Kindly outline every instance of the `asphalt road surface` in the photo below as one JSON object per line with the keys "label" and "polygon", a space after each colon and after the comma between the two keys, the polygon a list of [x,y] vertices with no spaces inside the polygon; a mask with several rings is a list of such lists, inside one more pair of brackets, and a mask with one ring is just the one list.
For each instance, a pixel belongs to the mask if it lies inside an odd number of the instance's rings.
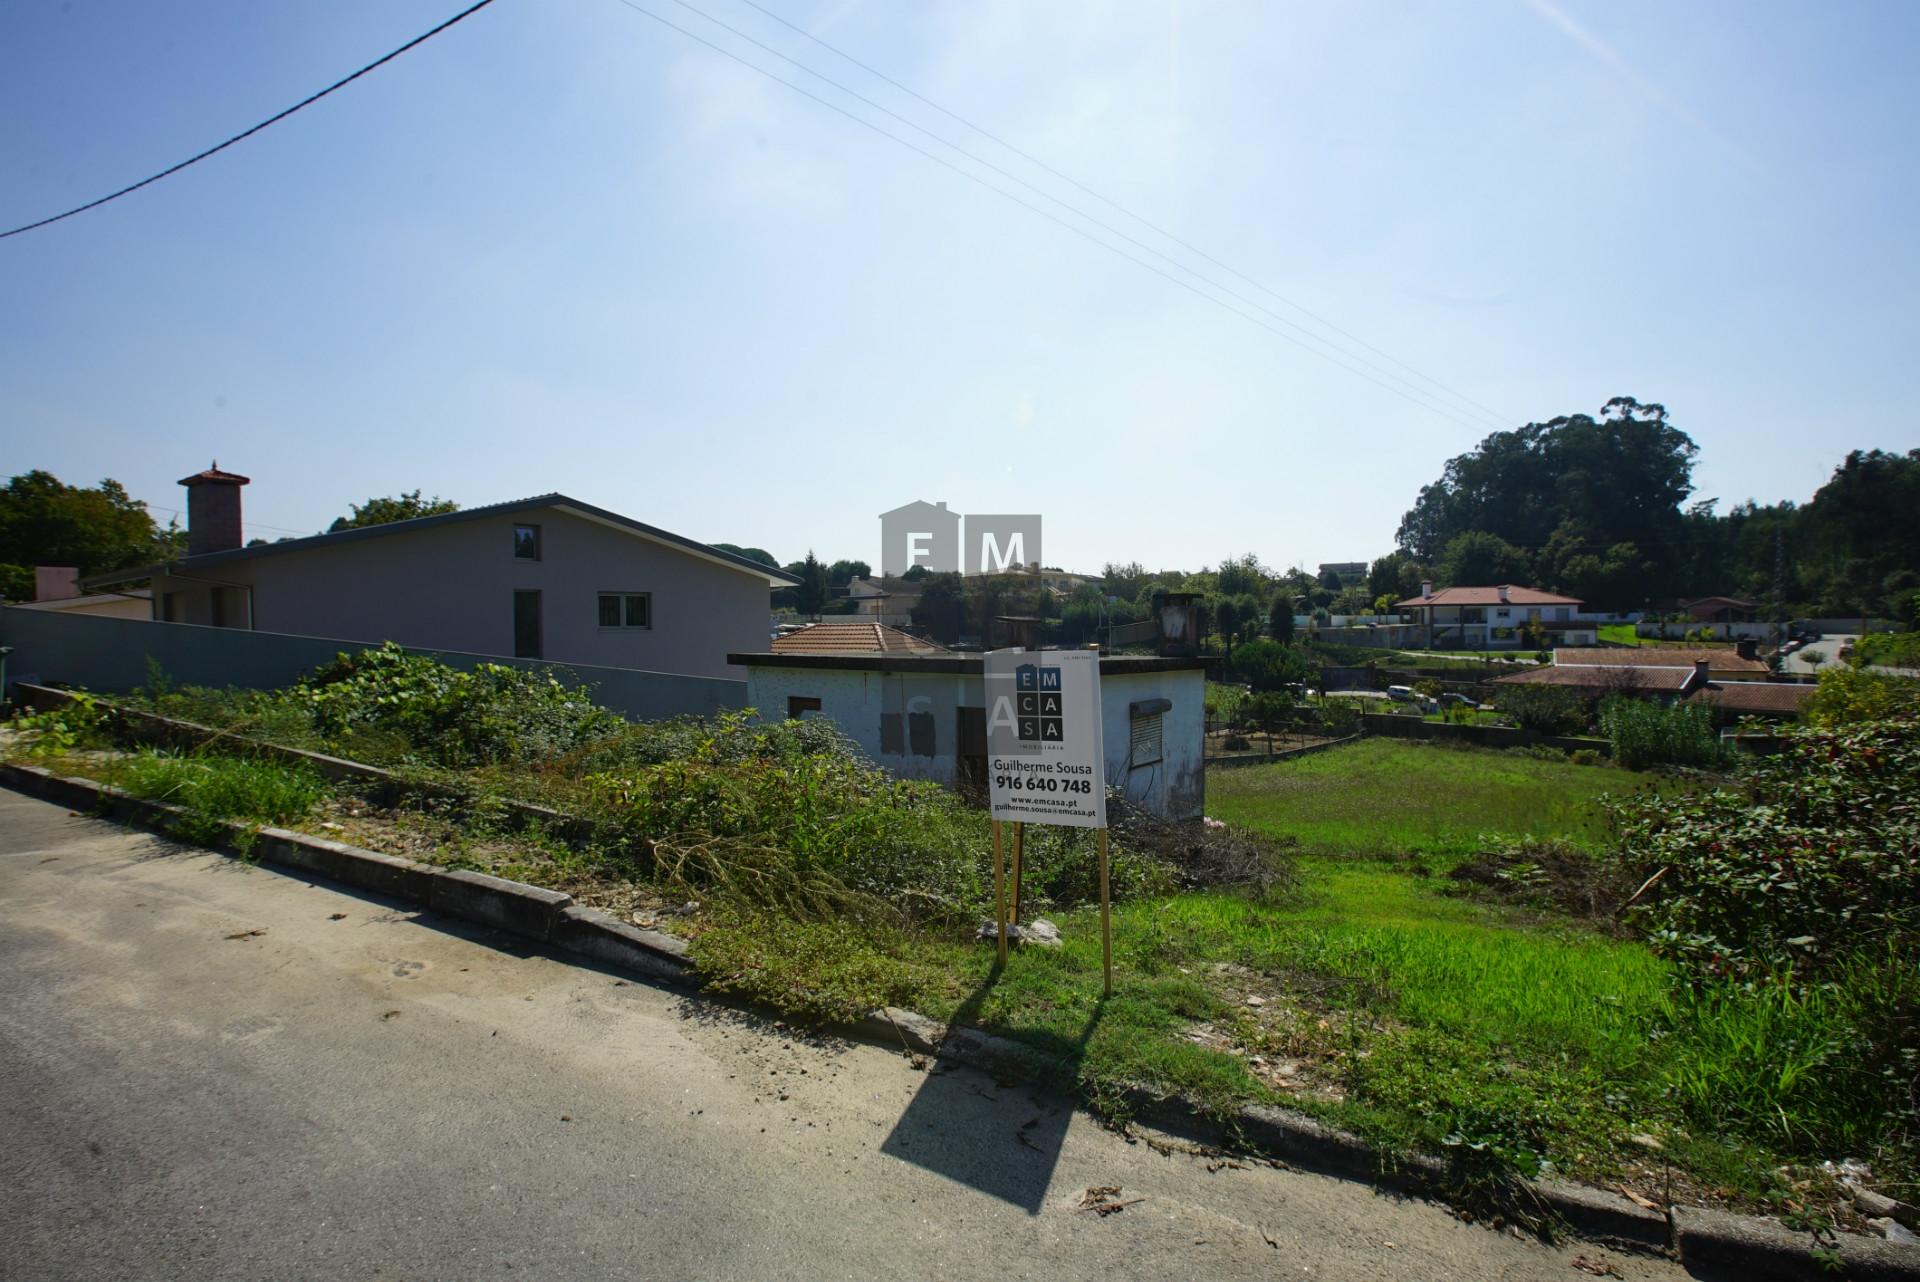
{"label": "asphalt road surface", "polygon": [[[1074,1278],[1581,1279],[1574,1260],[1613,1264],[1625,1278],[1683,1277],[1676,1265],[1573,1243],[1556,1248],[1460,1222],[1442,1209],[1341,1181],[1131,1143],[1053,1098],[967,1071],[925,1071],[876,1047],[810,1038],[712,1003],[551,958],[426,914],[168,843],[0,789],[0,1279],[66,1279],[475,1279]],[[1088,1189],[1117,1185],[1126,1207],[1107,1216],[1080,1209]]]}

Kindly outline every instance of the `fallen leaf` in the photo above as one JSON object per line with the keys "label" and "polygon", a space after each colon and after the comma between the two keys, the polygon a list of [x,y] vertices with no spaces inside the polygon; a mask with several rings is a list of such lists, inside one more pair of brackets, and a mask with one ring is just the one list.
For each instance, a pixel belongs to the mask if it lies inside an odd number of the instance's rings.
{"label": "fallen leaf", "polygon": [[1617,1189],[1621,1194],[1638,1206],[1647,1210],[1659,1210],[1658,1203],[1639,1194],[1633,1190],[1623,1185],[1618,1185]]}
{"label": "fallen leaf", "polygon": [[1572,1267],[1597,1277],[1621,1278],[1622,1276],[1611,1262],[1601,1259],[1594,1259],[1582,1254],[1575,1257],[1571,1262]]}
{"label": "fallen leaf", "polygon": [[347,914],[343,912],[336,912],[329,915],[329,920],[336,921],[346,919]]}
{"label": "fallen leaf", "polygon": [[266,933],[268,928],[254,928],[226,935],[225,938],[229,940],[240,940],[262,936]]}
{"label": "fallen leaf", "polygon": [[393,1009],[384,1012],[381,1017],[384,1020],[391,1020],[399,1016],[402,1012],[398,1009]]}

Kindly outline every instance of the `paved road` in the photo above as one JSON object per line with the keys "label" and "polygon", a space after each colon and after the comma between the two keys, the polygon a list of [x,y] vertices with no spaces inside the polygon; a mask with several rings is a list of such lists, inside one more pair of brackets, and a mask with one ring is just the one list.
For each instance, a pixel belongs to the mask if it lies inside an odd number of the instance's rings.
{"label": "paved road", "polygon": [[[1839,651],[1843,645],[1859,640],[1855,634],[1830,634],[1823,634],[1821,641],[1811,643],[1785,658],[1782,666],[1783,672],[1800,675],[1812,674],[1825,667],[1839,666]],[[1807,661],[1807,657],[1816,653],[1824,657],[1819,665]]]}
{"label": "paved road", "polygon": [[[1206,1157],[1127,1142],[1054,1100],[965,1071],[926,1073],[875,1047],[819,1042],[668,991],[554,960],[411,911],[139,835],[0,788],[0,1279],[114,1279],[843,1278],[1086,1278],[1573,1279],[1575,1254],[1614,1261],[1627,1278],[1679,1278],[1675,1266],[1586,1247],[1554,1249],[1458,1222],[1440,1209],[1325,1178],[1259,1167],[1210,1170]],[[1106,1218],[1077,1209],[1086,1189],[1104,1184],[1142,1200]]]}

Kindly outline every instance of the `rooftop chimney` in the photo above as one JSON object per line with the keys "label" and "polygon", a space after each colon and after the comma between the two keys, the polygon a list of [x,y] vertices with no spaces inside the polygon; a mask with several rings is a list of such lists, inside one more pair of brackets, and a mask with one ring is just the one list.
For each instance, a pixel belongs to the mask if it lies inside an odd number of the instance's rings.
{"label": "rooftop chimney", "polygon": [[188,488],[188,556],[194,556],[237,549],[242,546],[241,495],[240,488],[250,483],[250,478],[220,470],[216,461],[208,470],[182,479],[177,483]]}
{"label": "rooftop chimney", "polygon": [[1758,655],[1757,641],[1751,637],[1743,637],[1736,640],[1736,653],[1739,658],[1749,660],[1757,659]]}
{"label": "rooftop chimney", "polygon": [[1504,604],[1509,602],[1509,585],[1502,584],[1498,588],[1498,593],[1499,601]]}
{"label": "rooftop chimney", "polygon": [[40,602],[70,599],[80,595],[77,566],[40,565],[35,567],[35,591],[34,600]]}
{"label": "rooftop chimney", "polygon": [[1710,682],[1710,659],[1699,659],[1694,662],[1692,675],[1684,685],[1683,690],[1687,692],[1707,687]]}
{"label": "rooftop chimney", "polygon": [[1430,597],[1433,595],[1433,581],[1422,581],[1422,597]]}

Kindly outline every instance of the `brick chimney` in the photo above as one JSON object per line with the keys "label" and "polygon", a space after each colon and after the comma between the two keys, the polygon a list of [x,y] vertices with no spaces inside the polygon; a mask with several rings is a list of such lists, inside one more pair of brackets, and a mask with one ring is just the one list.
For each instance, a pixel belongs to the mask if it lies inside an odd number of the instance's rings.
{"label": "brick chimney", "polygon": [[1692,674],[1683,686],[1683,693],[1690,693],[1698,689],[1706,688],[1710,683],[1710,659],[1699,659],[1694,662]]}
{"label": "brick chimney", "polygon": [[40,602],[70,599],[80,595],[77,566],[39,565],[35,567],[35,591],[34,600]]}
{"label": "brick chimney", "polygon": [[216,461],[208,470],[182,479],[177,483],[188,488],[188,556],[238,549],[243,545],[240,488],[250,483],[250,478],[220,470]]}

